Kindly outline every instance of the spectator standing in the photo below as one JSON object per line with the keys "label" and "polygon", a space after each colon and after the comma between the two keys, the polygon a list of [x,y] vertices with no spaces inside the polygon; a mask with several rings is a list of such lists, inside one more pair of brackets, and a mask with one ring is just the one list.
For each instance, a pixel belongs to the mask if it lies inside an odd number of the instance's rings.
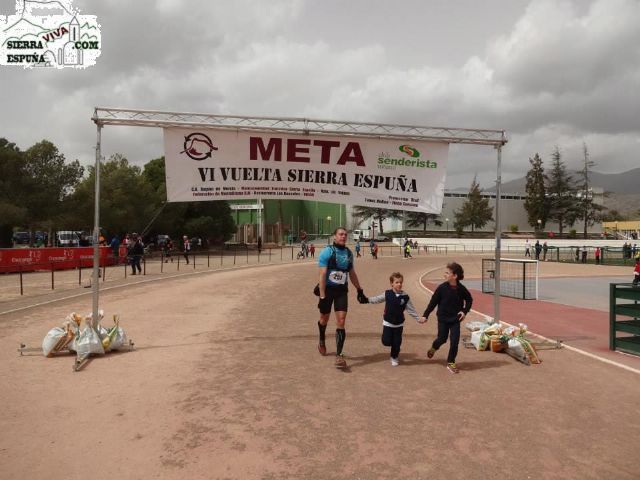
{"label": "spectator standing", "polygon": [[188,235],[183,235],[183,255],[185,259],[187,264],[189,264],[189,256],[191,249],[191,244],[187,236]]}
{"label": "spectator standing", "polygon": [[587,256],[588,254],[586,246],[583,246],[582,250],[582,254],[581,259],[582,259],[582,263],[587,263]]}
{"label": "spectator standing", "polygon": [[542,247],[538,239],[535,244],[535,258],[536,260],[540,260],[540,254],[542,250]]}
{"label": "spectator standing", "polygon": [[601,251],[600,247],[597,247],[595,251],[595,260],[596,264],[600,264],[600,261]]}
{"label": "spectator standing", "polygon": [[141,260],[144,253],[144,247],[140,238],[137,234],[133,232],[128,253],[132,270],[132,275],[136,275],[136,270],[139,275],[142,271],[141,266]]}
{"label": "spectator standing", "polygon": [[112,251],[113,256],[115,261],[115,265],[119,263],[119,256],[120,240],[117,234],[113,236],[109,245]]}
{"label": "spectator standing", "polygon": [[361,252],[360,254],[361,249],[361,245],[359,240],[357,240],[355,246],[356,258],[362,257],[361,256]]}
{"label": "spectator standing", "polygon": [[378,245],[375,241],[373,244],[371,255],[372,254],[373,259],[378,259]]}
{"label": "spectator standing", "polygon": [[531,249],[530,241],[527,239],[525,242],[525,252],[524,256],[527,257],[531,258],[531,254],[530,247]]}
{"label": "spectator standing", "polygon": [[543,261],[547,261],[547,256],[548,248],[549,248],[547,243],[546,240],[543,244],[542,248],[543,252]]}
{"label": "spectator standing", "polygon": [[312,242],[309,246],[309,250],[311,258],[315,258],[315,252],[316,248],[314,244]]}

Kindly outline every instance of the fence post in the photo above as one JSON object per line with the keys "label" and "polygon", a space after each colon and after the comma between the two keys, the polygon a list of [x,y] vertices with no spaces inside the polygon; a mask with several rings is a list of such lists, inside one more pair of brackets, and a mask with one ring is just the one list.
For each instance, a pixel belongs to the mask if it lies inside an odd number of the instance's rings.
{"label": "fence post", "polygon": [[103,263],[102,272],[102,277],[103,283],[105,282],[106,278],[106,263]]}
{"label": "fence post", "polygon": [[196,256],[194,251],[192,260],[193,262],[193,268],[195,271],[196,267]]}
{"label": "fence post", "polygon": [[143,263],[143,275],[146,275],[146,256],[143,255],[142,261]]}
{"label": "fence post", "polygon": [[54,290],[54,264],[52,261],[51,266],[51,289]]}
{"label": "fence post", "polygon": [[210,252],[208,249],[207,254],[207,267],[210,268]]}
{"label": "fence post", "polygon": [[80,287],[81,283],[81,279],[82,263],[81,259],[78,259],[78,275],[79,273],[78,280],[78,284]]}
{"label": "fence post", "polygon": [[291,247],[291,257],[292,261],[294,259],[294,255],[293,254],[294,249],[295,248]]}
{"label": "fence post", "polygon": [[283,259],[283,248],[281,245],[280,249],[281,253],[281,262]]}
{"label": "fence post", "polygon": [[237,244],[235,245],[234,246],[234,260],[233,264],[236,265],[237,248]]}
{"label": "fence post", "polygon": [[224,243],[221,248],[220,259],[220,263],[221,267],[223,266],[223,262],[224,248]]}
{"label": "fence post", "polygon": [[22,297],[23,293],[23,276],[22,265],[19,265],[20,286],[20,294]]}
{"label": "fence post", "polygon": [[[125,262],[123,262],[124,270],[124,277],[126,280],[127,276],[127,270],[128,266],[127,264],[128,262],[125,258]],[[127,258],[129,257],[124,257]]]}
{"label": "fence post", "polygon": [[249,257],[248,246],[244,247],[246,248],[246,261],[248,265],[249,262]]}

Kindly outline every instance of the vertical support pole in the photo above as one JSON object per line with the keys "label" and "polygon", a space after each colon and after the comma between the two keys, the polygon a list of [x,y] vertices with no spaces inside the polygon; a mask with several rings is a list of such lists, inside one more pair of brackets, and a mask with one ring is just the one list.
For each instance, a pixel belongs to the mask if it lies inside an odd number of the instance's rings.
{"label": "vertical support pole", "polygon": [[23,291],[23,272],[22,265],[20,265],[19,268],[20,287],[20,295],[22,296],[24,292]]}
{"label": "vertical support pole", "polygon": [[501,277],[500,273],[501,269],[500,261],[501,255],[501,234],[500,211],[501,183],[501,150],[502,146],[497,146],[497,166],[496,189],[495,218],[495,279],[494,302],[494,322],[500,322],[500,311]]}
{"label": "vertical support pole", "polygon": [[95,171],[94,202],[94,220],[93,243],[93,261],[92,284],[93,295],[92,304],[92,313],[94,322],[98,320],[99,302],[99,233],[100,211],[100,172],[101,150],[101,132],[102,126],[98,122],[97,127],[97,139],[96,148]]}
{"label": "vertical support pole", "polygon": [[528,265],[524,262],[523,261],[522,268],[523,266],[522,277],[523,296],[522,299],[525,300],[526,298],[526,265]]}
{"label": "vertical support pole", "polygon": [[51,266],[51,289],[54,290],[54,264],[52,261]]}
{"label": "vertical support pole", "polygon": [[78,285],[81,285],[81,281],[82,281],[81,277],[82,267],[82,260],[79,259],[78,262]]}
{"label": "vertical support pole", "polygon": [[161,258],[160,273],[163,273],[164,255],[164,254],[165,253],[161,252]]}

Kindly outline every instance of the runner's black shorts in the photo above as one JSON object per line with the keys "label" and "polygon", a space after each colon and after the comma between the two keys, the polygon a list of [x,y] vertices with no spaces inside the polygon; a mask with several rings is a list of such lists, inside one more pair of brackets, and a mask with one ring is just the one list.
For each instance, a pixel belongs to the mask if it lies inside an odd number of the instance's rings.
{"label": "runner's black shorts", "polygon": [[334,311],[348,312],[348,289],[326,287],[325,292],[325,299],[320,299],[318,305],[319,310],[321,314],[331,314],[332,304]]}

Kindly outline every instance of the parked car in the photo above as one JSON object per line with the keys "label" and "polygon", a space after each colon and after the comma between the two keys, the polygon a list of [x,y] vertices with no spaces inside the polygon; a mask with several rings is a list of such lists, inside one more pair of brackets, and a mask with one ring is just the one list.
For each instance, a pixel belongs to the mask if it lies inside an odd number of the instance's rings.
{"label": "parked car", "polygon": [[13,237],[13,241],[16,245],[25,244],[29,244],[30,240],[30,236],[29,232],[14,232]]}
{"label": "parked car", "polygon": [[389,237],[384,235],[379,235],[378,237],[377,235],[376,241],[381,242],[388,242],[393,240]]}

